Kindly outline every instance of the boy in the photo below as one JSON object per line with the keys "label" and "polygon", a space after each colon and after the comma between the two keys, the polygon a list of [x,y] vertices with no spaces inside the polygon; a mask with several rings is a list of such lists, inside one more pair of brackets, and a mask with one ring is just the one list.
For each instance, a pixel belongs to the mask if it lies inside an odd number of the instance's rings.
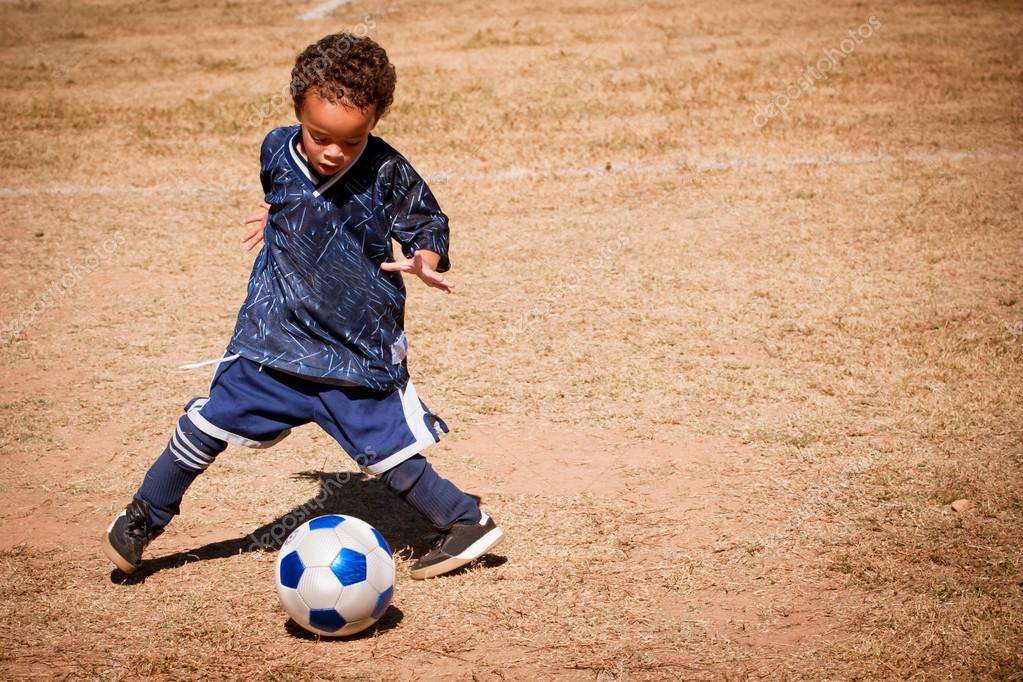
{"label": "boy", "polygon": [[[143,550],[179,511],[180,501],[189,486],[229,444],[266,448],[284,438],[293,427],[313,421],[325,429],[364,470],[375,475],[443,533],[434,547],[411,566],[411,577],[423,579],[450,572],[486,553],[502,539],[502,530],[479,507],[478,501],[436,474],[420,452],[437,441],[447,426],[419,400],[406,368],[407,341],[403,329],[405,291],[402,273],[414,274],[427,285],[449,293],[452,287],[441,274],[448,269],[448,222],[425,183],[402,155],[370,132],[392,102],[396,76],[384,50],[369,38],[335,33],[303,50],[292,72],[291,90],[299,125],[272,130],[262,143],[260,177],[269,211],[262,237],[265,241],[255,261],[233,335],[212,380],[208,397],[188,403],[164,451],[150,468],[131,503],[111,523],[104,538],[104,552],[119,569],[130,574],[140,567]],[[400,243],[405,259],[394,261],[390,240]]]}

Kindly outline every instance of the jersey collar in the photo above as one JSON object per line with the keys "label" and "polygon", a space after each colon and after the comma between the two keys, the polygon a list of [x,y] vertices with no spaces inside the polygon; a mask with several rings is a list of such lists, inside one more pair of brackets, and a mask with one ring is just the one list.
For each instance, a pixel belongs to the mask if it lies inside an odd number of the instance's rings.
{"label": "jersey collar", "polygon": [[369,143],[369,135],[362,148],[348,167],[341,171],[325,178],[319,175],[298,151],[298,143],[301,132],[300,125],[288,143],[288,160],[296,172],[313,192],[313,196],[320,197],[344,176],[350,170],[357,164]]}

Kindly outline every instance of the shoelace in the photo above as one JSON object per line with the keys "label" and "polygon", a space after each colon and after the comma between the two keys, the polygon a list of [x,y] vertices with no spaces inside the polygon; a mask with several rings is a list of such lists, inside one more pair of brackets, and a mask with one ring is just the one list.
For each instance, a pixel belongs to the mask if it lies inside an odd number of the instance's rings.
{"label": "shoelace", "polygon": [[448,533],[434,533],[429,539],[431,550],[440,548],[444,543],[448,536]]}
{"label": "shoelace", "polygon": [[144,513],[133,508],[128,514],[127,525],[127,532],[134,537],[144,541],[148,538],[149,532],[149,523]]}

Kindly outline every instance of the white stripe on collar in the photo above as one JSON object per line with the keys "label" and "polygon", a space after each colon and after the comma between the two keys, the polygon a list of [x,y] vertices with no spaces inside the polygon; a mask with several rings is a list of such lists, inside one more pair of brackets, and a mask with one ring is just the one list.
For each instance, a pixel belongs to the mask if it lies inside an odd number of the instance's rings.
{"label": "white stripe on collar", "polygon": [[298,138],[300,131],[292,137],[288,144],[290,153],[298,166],[303,172],[309,180],[315,182],[311,172],[306,162],[298,152],[297,147]]}
{"label": "white stripe on collar", "polygon": [[[367,138],[359,152],[350,164],[343,170],[331,176],[317,187],[313,195],[318,198],[339,180],[358,162],[368,145],[369,136]],[[291,154],[294,159],[303,172],[312,182],[316,182],[313,172],[309,164],[298,152],[297,146],[298,142],[298,138],[301,131],[298,131],[294,136],[288,146]]]}
{"label": "white stripe on collar", "polygon": [[348,166],[343,170],[335,174],[317,188],[313,193],[315,197],[319,197],[331,187],[357,163],[368,145],[368,136],[359,152]]}

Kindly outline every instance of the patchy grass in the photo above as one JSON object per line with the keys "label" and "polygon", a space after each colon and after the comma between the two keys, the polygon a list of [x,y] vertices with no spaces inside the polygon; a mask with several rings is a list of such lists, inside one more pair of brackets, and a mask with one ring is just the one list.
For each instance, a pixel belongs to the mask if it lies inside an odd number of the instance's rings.
{"label": "patchy grass", "polygon": [[[198,4],[173,1],[151,5],[116,1],[95,6],[29,2],[0,4],[2,217],[0,321],[14,319],[97,244],[123,233],[124,247],[0,348],[0,490],[1,668],[7,676],[251,677],[543,679],[880,678],[1023,678],[1023,430],[1023,275],[1020,9],[1009,4],[792,7],[778,5],[575,3],[347,5],[314,25],[293,20],[306,4]],[[220,355],[229,334],[252,258],[238,246],[240,220],[258,200],[257,146],[266,129],[291,122],[284,91],[295,52],[325,32],[362,23],[388,48],[400,71],[396,104],[376,130],[422,169],[452,220],[455,296],[443,299],[411,282],[408,317],[412,370],[427,402],[456,428],[429,456],[443,473],[481,495],[510,535],[500,554],[452,577],[418,584],[407,579],[407,560],[421,550],[426,527],[373,482],[356,478],[323,507],[368,519],[399,548],[397,605],[377,628],[351,642],[318,641],[289,626],[272,593],[273,554],[251,550],[252,538],[315,497],[326,476],[348,466],[326,435],[304,428],[270,451],[229,451],[191,489],[182,515],[153,548],[150,569],[132,582],[112,574],[96,550],[97,535],[133,491],[188,397],[204,393],[209,375],[174,370],[182,362]],[[874,12],[882,27],[782,114],[758,127],[755,114]]]}

